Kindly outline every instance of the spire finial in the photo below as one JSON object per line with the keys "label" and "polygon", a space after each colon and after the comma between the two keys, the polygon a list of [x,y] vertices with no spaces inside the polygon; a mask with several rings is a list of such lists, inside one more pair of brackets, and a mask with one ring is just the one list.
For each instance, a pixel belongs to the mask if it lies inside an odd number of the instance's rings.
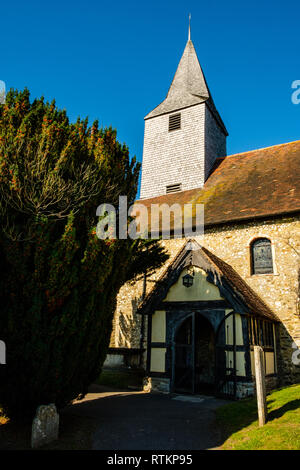
{"label": "spire finial", "polygon": [[191,14],[189,14],[189,22],[188,37],[189,42],[191,39]]}

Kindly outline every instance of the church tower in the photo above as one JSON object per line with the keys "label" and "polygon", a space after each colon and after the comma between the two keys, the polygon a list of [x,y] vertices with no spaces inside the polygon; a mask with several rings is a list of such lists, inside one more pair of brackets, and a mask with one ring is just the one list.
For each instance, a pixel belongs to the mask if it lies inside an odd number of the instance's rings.
{"label": "church tower", "polygon": [[216,158],[226,155],[226,138],[228,134],[223,122],[215,106],[199,63],[195,49],[190,37],[190,27],[188,40],[171,85],[165,100],[145,117],[144,145],[143,154],[141,186],[141,199],[154,197],[173,192],[193,189],[202,187],[208,177]]}

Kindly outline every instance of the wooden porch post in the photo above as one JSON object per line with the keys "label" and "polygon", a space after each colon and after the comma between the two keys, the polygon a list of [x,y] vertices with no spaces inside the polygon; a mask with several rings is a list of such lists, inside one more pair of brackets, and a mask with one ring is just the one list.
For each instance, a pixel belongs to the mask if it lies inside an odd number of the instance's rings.
{"label": "wooden porch post", "polygon": [[264,359],[264,352],[262,346],[254,346],[254,357],[255,367],[256,389],[258,412],[259,426],[263,426],[267,421],[267,415],[266,392],[265,380]]}

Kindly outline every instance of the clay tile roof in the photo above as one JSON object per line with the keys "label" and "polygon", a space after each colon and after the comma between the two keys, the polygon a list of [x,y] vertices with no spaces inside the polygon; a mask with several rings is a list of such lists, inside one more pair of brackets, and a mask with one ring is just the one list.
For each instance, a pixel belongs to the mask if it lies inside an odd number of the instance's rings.
{"label": "clay tile roof", "polygon": [[293,142],[233,155],[217,159],[213,170],[205,183],[204,187],[137,201],[149,208],[154,204],[161,204],[166,203],[170,205],[177,203],[181,205],[192,203],[194,210],[196,204],[204,204],[205,215],[204,220],[206,227],[214,225],[266,217],[292,214],[300,211],[300,141]]}
{"label": "clay tile roof", "polygon": [[208,258],[217,268],[231,286],[242,298],[244,302],[249,308],[251,312],[258,316],[264,317],[271,320],[275,321],[279,321],[276,315],[263,301],[250,287],[234,269],[227,263],[212,253],[207,249],[205,247],[201,247],[201,249]]}
{"label": "clay tile roof", "polygon": [[221,285],[226,281],[234,294],[240,299],[247,308],[248,313],[261,318],[265,318],[275,322],[279,321],[276,315],[250,287],[234,269],[233,267],[212,253],[206,248],[200,245],[194,240],[190,240],[186,243],[192,243],[198,246],[198,249],[190,250],[186,249],[186,245],[182,247],[143,300],[138,307],[137,312],[146,314],[153,313],[156,308],[166,296],[167,292],[173,283],[176,282],[180,273],[185,266],[192,265],[197,266],[205,270],[207,274],[211,273],[215,284],[218,285],[217,278]]}

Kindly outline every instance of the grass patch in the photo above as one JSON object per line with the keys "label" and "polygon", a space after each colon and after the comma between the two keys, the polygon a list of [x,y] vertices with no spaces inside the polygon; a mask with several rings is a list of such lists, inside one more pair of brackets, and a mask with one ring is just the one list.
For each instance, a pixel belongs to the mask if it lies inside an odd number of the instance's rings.
{"label": "grass patch", "polygon": [[257,414],[257,403],[255,398],[242,400],[242,401],[223,406],[217,410],[217,424],[223,428],[226,439],[221,448],[225,450],[300,450],[300,385],[294,385],[289,387],[276,390],[267,396],[268,416],[268,421],[265,426],[259,428]]}
{"label": "grass patch", "polygon": [[104,369],[101,374],[97,381],[95,383],[99,385],[103,385],[109,387],[121,389],[134,388],[141,389],[143,384],[144,372],[139,370],[133,369],[126,370],[122,371],[118,370],[110,370]]}

